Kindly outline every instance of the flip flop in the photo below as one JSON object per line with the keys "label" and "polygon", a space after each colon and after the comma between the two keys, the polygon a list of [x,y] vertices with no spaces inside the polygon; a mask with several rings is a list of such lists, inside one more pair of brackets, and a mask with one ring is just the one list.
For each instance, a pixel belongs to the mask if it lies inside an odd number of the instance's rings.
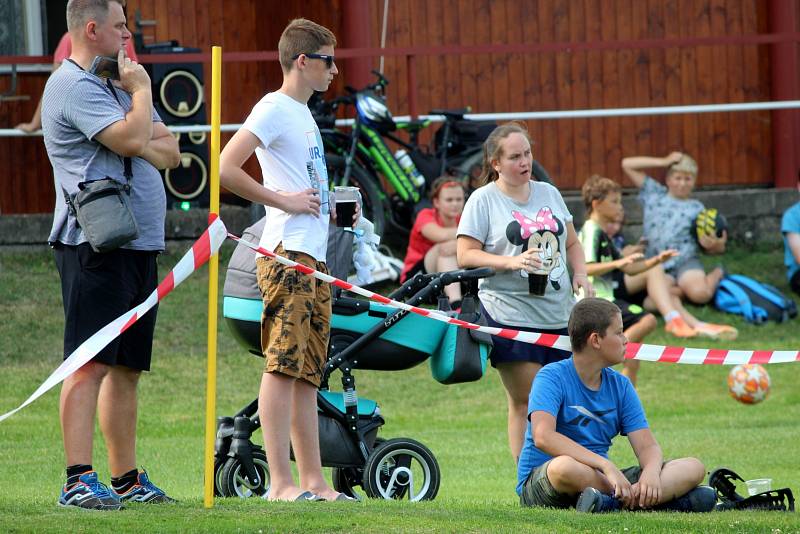
{"label": "flip flop", "polygon": [[360,500],[353,497],[351,497],[343,493],[339,493],[336,498],[328,501],[350,501],[357,502]]}
{"label": "flip flop", "polygon": [[308,501],[313,502],[322,501],[326,500],[309,491],[305,491],[299,495],[294,499],[294,502],[301,502]]}

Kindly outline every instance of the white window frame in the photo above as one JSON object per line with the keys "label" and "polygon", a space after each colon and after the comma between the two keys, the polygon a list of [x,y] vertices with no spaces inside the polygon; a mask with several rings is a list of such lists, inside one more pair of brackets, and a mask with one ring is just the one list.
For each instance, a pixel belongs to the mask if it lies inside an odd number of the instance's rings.
{"label": "white window frame", "polygon": [[[22,16],[24,17],[24,24],[17,29],[25,31],[25,53],[20,55],[40,56],[45,55],[44,50],[44,37],[42,29],[42,19],[41,15],[42,5],[42,0],[23,0]],[[15,66],[18,73],[31,72],[49,72],[52,68],[52,64],[46,63],[39,64],[19,64]],[[9,74],[12,69],[11,65],[0,65],[0,74]]]}

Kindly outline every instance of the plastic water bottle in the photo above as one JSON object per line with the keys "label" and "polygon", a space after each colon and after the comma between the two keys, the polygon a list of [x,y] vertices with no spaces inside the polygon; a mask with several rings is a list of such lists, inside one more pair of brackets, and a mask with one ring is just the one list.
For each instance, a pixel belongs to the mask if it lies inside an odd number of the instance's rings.
{"label": "plastic water bottle", "polygon": [[329,193],[327,187],[322,187],[320,182],[319,177],[313,162],[309,161],[307,163],[307,173],[311,183],[311,187],[317,189],[320,199],[320,212],[324,215],[328,215],[330,211],[329,198]]}
{"label": "plastic water bottle", "polygon": [[411,178],[417,187],[423,187],[425,184],[425,178],[421,174],[414,163],[407,151],[401,148],[396,151],[394,155],[395,158],[408,177]]}

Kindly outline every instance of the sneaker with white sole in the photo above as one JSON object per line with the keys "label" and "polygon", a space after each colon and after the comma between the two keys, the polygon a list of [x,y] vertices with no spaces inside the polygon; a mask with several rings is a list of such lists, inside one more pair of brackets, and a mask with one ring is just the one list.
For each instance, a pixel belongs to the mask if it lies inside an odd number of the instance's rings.
{"label": "sneaker with white sole", "polygon": [[124,493],[120,494],[113,490],[113,494],[122,502],[160,503],[176,502],[176,500],[166,495],[165,492],[156,486],[150,481],[146,471],[143,470],[138,472],[137,479],[137,483]]}
{"label": "sneaker with white sole", "polygon": [[722,324],[704,323],[699,323],[694,327],[698,334],[703,337],[706,337],[717,340],[735,340],[738,336],[738,330],[731,326]]}
{"label": "sneaker with white sole", "polygon": [[116,498],[105,484],[99,482],[96,471],[89,471],[78,476],[78,481],[71,485],[63,485],[60,497],[58,501],[58,506],[69,507],[73,507],[90,510],[108,511],[112,511],[124,509],[120,501]]}
{"label": "sneaker with white sole", "polygon": [[691,338],[697,336],[698,333],[695,329],[688,325],[682,317],[678,316],[669,321],[665,325],[665,331],[672,335],[681,338]]}

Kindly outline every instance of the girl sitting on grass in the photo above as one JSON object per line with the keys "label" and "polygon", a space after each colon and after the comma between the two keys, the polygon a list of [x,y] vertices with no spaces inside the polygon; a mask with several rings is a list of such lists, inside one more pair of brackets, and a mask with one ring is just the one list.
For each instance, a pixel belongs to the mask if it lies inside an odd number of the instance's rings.
{"label": "girl sitting on grass", "polygon": [[[458,269],[456,257],[456,232],[465,201],[465,193],[463,185],[451,177],[443,176],[433,182],[431,192],[433,207],[422,209],[418,214],[410,234],[408,246],[400,278],[401,284],[419,272],[426,273],[442,272]],[[460,307],[461,295],[460,284],[455,283],[446,286],[444,290],[453,309]]]}

